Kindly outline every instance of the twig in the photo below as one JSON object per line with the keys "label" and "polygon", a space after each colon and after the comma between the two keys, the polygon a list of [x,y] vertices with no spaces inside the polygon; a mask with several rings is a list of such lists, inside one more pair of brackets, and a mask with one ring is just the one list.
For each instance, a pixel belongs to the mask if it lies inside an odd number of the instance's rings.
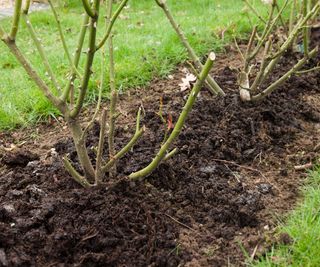
{"label": "twig", "polygon": [[154,170],[155,170],[162,161],[166,155],[172,144],[181,132],[185,122],[195,102],[204,82],[208,76],[209,72],[213,65],[215,58],[215,54],[211,51],[205,65],[200,74],[200,78],[196,82],[193,88],[190,93],[181,113],[175,125],[173,130],[170,135],[166,141],[161,147],[153,160],[144,168],[129,175],[129,178],[135,180],[141,179],[147,176]]}
{"label": "twig", "polygon": [[189,226],[181,222],[169,215],[165,213],[164,215],[166,216],[178,224],[194,232],[196,232],[196,230],[195,230]]}
{"label": "twig", "polygon": [[302,165],[298,165],[294,166],[294,170],[298,171],[303,170],[309,169],[313,167],[313,164],[310,162]]}
{"label": "twig", "polygon": [[260,173],[261,176],[265,178],[266,178],[262,172],[257,169],[250,167],[238,164],[236,162],[232,161],[225,160],[219,159],[212,159],[213,161],[220,162],[233,165],[243,169],[246,169],[251,171]]}
{"label": "twig", "polygon": [[259,245],[256,245],[250,257],[251,261],[255,260],[254,259]]}

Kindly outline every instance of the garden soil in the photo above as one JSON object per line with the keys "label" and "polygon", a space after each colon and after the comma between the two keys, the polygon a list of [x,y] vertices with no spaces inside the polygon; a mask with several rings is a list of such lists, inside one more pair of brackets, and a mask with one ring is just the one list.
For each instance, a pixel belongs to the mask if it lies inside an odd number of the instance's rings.
{"label": "garden soil", "polygon": [[[227,93],[227,97],[213,97],[204,89],[198,98],[182,132],[174,145],[179,151],[176,155],[159,166],[155,172],[143,181],[135,182],[128,180],[127,175],[147,165],[154,156],[163,140],[168,127],[160,120],[159,113],[175,122],[189,92],[181,92],[178,84],[184,75],[184,67],[180,66],[167,79],[155,79],[145,88],[137,88],[120,97],[118,124],[116,134],[116,149],[123,147],[133,134],[137,109],[143,107],[143,123],[147,130],[134,149],[117,163],[118,176],[106,180],[107,184],[99,188],[84,189],[71,179],[62,166],[61,156],[67,154],[77,169],[79,166],[74,147],[66,127],[59,119],[27,129],[1,133],[0,206],[0,266],[244,266],[249,259],[262,255],[275,242],[291,242],[287,236],[276,237],[272,234],[278,218],[292,209],[299,195],[299,188],[306,178],[306,168],[315,163],[319,153],[320,109],[320,78],[318,72],[311,72],[301,76],[294,76],[277,91],[260,103],[241,103],[236,86],[237,68],[242,64],[234,48],[228,46],[225,53],[220,54],[212,74]],[[271,81],[280,76],[301,55],[289,53],[272,76]],[[99,134],[98,121],[89,133],[87,145],[93,157]],[[90,108],[83,116],[83,124],[88,121],[91,114]],[[309,67],[316,61],[311,60]]]}

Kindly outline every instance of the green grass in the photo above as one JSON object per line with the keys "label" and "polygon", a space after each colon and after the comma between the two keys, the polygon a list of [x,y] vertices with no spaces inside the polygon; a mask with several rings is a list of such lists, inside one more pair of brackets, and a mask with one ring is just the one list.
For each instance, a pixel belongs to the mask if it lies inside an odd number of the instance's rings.
{"label": "green grass", "polygon": [[[152,0],[132,0],[115,27],[115,43],[117,82],[117,86],[123,90],[134,87],[146,85],[155,76],[165,76],[171,71],[177,63],[182,62],[188,57],[186,53],[161,10]],[[235,35],[239,38],[251,30],[248,14],[243,11],[244,3],[239,0],[185,0],[177,1],[169,0],[168,3],[197,53],[203,55],[210,50],[219,51]],[[0,129],[7,129],[22,126],[56,113],[56,111],[39,91],[3,44],[0,43]],[[31,14],[31,20],[45,47],[46,53],[59,81],[63,86],[68,70],[67,61],[62,49],[54,19],[49,10]],[[70,51],[74,51],[78,33],[82,18],[78,15],[83,11],[72,0],[70,6],[60,6],[59,11]],[[29,37],[23,22],[18,37],[18,45],[24,52],[43,77],[45,72],[40,58],[37,54],[35,47]],[[96,58],[93,77],[90,86],[91,90],[87,101],[95,99],[99,77],[100,66],[99,59]],[[254,0],[256,7],[264,12],[268,9],[258,0]],[[7,30],[10,25],[10,19],[0,21]],[[219,38],[216,33],[226,30],[224,39]],[[250,19],[256,24],[257,20],[250,12]],[[108,90],[106,85],[105,96]]]}
{"label": "green grass", "polygon": [[310,174],[309,183],[303,188],[303,199],[298,206],[289,216],[284,224],[280,226],[280,233],[287,233],[293,240],[293,245],[283,245],[276,247],[265,257],[252,265],[256,267],[269,267],[274,266],[289,267],[316,267],[320,266],[320,168],[319,168]]}

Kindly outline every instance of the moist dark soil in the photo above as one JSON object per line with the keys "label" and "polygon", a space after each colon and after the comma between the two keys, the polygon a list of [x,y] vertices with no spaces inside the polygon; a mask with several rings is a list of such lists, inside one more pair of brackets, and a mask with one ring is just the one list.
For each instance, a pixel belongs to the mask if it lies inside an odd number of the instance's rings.
{"label": "moist dark soil", "polygon": [[[204,89],[188,119],[183,131],[174,145],[179,150],[176,155],[159,166],[157,170],[144,181],[134,182],[128,180],[127,175],[146,166],[155,154],[164,138],[167,126],[162,123],[159,114],[160,102],[164,102],[162,112],[165,118],[172,116],[174,124],[189,92],[181,92],[178,85],[184,74],[181,66],[167,79],[156,79],[145,89],[130,90],[130,94],[121,96],[116,141],[116,149],[123,147],[130,138],[134,130],[136,110],[141,105],[144,111],[142,123],[146,126],[146,133],[129,153],[117,163],[118,176],[108,180],[107,185],[99,188],[84,189],[71,179],[61,164],[61,156],[67,154],[76,168],[80,169],[73,144],[64,124],[57,121],[31,129],[1,134],[2,157],[0,183],[0,266],[228,266],[245,266],[244,248],[252,258],[262,255],[271,245],[269,236],[275,225],[275,214],[283,214],[292,208],[298,196],[299,188],[305,177],[304,164],[315,162],[319,147],[320,112],[319,104],[320,78],[318,73],[314,72],[292,77],[277,91],[260,103],[244,103],[239,100],[236,86],[237,70],[228,66],[239,66],[240,60],[233,48],[227,48],[226,53],[220,55],[213,74],[218,82],[227,93],[227,97],[213,97]],[[299,59],[300,54],[288,54],[272,77],[274,81]],[[99,124],[96,122],[88,137],[87,145],[93,157],[99,134]],[[89,114],[84,114],[84,122],[89,120]],[[310,60],[309,67],[315,64],[316,60]]]}

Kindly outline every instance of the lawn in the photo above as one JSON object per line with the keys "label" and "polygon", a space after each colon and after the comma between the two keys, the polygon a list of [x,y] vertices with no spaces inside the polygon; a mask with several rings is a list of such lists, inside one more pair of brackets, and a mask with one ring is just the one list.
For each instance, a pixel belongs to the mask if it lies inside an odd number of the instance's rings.
{"label": "lawn", "polygon": [[280,224],[278,233],[286,233],[292,238],[292,245],[281,245],[277,246],[265,257],[252,265],[256,267],[270,267],[275,266],[288,267],[286,266],[298,267],[302,266],[307,267],[317,267],[320,263],[320,257],[319,253],[320,249],[320,175],[320,169],[318,168],[311,173],[311,174],[307,185],[303,188],[302,195],[303,197],[295,210],[289,215],[285,222]]}
{"label": "lawn", "polygon": [[[163,13],[153,1],[132,0],[115,26],[115,48],[117,84],[120,92],[130,88],[146,85],[154,76],[164,76],[174,69],[177,63],[183,62],[187,57],[186,53]],[[251,28],[247,13],[244,8],[243,2],[238,0],[223,1],[219,0],[183,0],[181,1],[168,1],[176,18],[181,25],[194,48],[200,55],[206,53],[210,50],[220,51],[226,43],[231,41],[233,36],[241,37],[248,33]],[[6,47],[1,42],[0,47],[1,56],[0,61],[0,129],[9,129],[18,126],[24,126],[51,115],[55,116],[57,112],[49,103],[35,85],[27,76],[17,62],[9,53]],[[62,51],[58,33],[53,16],[49,10],[31,14],[31,20],[45,47],[46,52],[53,69],[61,84],[65,84],[65,78],[68,72],[68,66],[66,56]],[[59,11],[70,51],[74,51],[80,24],[78,20],[78,14],[83,10],[72,1],[67,5],[60,5]],[[18,44],[29,58],[34,66],[44,75],[45,71],[42,63],[31,40],[25,27],[21,28],[18,39]],[[97,92],[96,85],[99,81],[99,76],[94,74],[90,86],[92,90],[87,102],[94,101]],[[99,73],[100,62],[95,62],[95,67],[93,71]],[[254,1],[258,9],[264,8],[260,1]],[[1,20],[1,24],[8,27],[10,20]],[[251,23],[257,23],[257,19],[250,13]],[[108,88],[106,84],[104,96],[108,95]],[[100,37],[103,31],[100,26]],[[220,38],[223,32],[224,38]]]}

